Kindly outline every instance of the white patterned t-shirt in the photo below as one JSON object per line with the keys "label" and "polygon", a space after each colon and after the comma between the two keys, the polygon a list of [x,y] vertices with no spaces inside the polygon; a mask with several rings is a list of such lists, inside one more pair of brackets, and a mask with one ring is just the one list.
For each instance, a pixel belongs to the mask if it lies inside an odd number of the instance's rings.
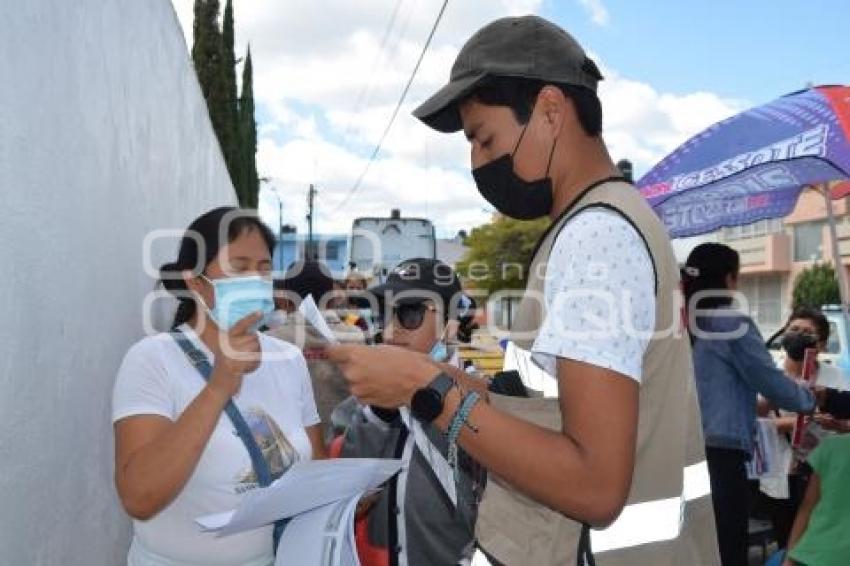
{"label": "white patterned t-shirt", "polygon": [[556,376],[556,358],[565,358],[612,370],[640,382],[643,357],[655,325],[655,270],[645,242],[632,224],[617,212],[602,208],[591,208],[577,214],[563,226],[553,245],[547,266],[543,297],[547,314],[532,348],[532,359],[549,375]]}

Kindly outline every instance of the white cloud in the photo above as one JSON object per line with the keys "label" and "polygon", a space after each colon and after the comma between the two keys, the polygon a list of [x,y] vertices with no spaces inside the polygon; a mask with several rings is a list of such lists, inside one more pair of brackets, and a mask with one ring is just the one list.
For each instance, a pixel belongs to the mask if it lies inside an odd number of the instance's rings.
{"label": "white cloud", "polygon": [[609,12],[601,0],[579,0],[580,3],[585,9],[594,23],[601,26],[606,26],[609,22]]}
{"label": "white cloud", "polygon": [[[360,175],[391,114],[443,0],[403,0],[383,50],[380,45],[396,0],[328,0],[321,2],[277,2],[254,0],[235,0],[237,50],[241,52],[249,40],[254,58],[256,106],[264,120],[259,126],[258,164],[261,175],[271,179],[261,195],[261,215],[276,226],[278,206],[268,187],[273,185],[283,197],[284,219],[305,231],[306,191],[310,182],[318,185],[317,232],[347,232],[355,216],[388,214],[391,208],[401,208],[403,214],[429,216],[443,235],[488,221],[490,209],[476,191],[468,171],[468,147],[462,135],[444,136],[422,126],[409,112],[446,81],[458,49],[471,34],[487,22],[501,16],[537,12],[543,0],[451,1],[406,101],[379,155],[357,194],[343,209],[338,206]],[[600,90],[605,116],[605,137],[614,159],[629,157],[639,174],[700,129],[739,110],[743,103],[705,92],[678,94],[660,92],[651,86],[606,68]],[[191,46],[192,0],[173,0]],[[593,16],[607,22],[607,12],[600,1],[582,0]]]}

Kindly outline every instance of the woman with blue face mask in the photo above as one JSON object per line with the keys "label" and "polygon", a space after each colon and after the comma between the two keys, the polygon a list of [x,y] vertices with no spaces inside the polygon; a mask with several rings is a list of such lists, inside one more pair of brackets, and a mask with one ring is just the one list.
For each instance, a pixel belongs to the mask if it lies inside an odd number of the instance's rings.
{"label": "woman with blue face mask", "polygon": [[181,242],[177,260],[161,267],[161,284],[180,301],[171,332],[145,337],[130,348],[119,370],[113,394],[113,419],[115,435],[115,483],[124,508],[133,519],[134,534],[127,561],[128,565],[231,565],[270,566],[274,560],[275,545],[283,524],[222,538],[201,531],[193,521],[199,516],[234,509],[246,493],[279,477],[296,462],[325,456],[318,417],[305,361],[298,348],[256,331],[273,308],[271,266],[274,236],[256,216],[235,208],[223,207],[208,212],[192,222]]}
{"label": "woman with blue face mask", "polygon": [[[402,458],[407,464],[379,495],[365,517],[365,536],[359,539],[360,562],[366,566],[456,564],[471,555],[477,506],[483,479],[482,471],[461,449],[458,455],[457,474],[450,468],[446,436],[433,425],[419,421],[408,412],[361,406],[353,397],[340,404],[332,420],[349,423],[342,438],[341,457]],[[448,265],[431,259],[411,259],[403,262],[392,271],[385,284],[368,289],[380,303],[384,321],[383,342],[429,357],[433,361],[462,367],[453,343],[458,334],[468,341],[472,322],[472,302],[463,294],[457,277]]]}

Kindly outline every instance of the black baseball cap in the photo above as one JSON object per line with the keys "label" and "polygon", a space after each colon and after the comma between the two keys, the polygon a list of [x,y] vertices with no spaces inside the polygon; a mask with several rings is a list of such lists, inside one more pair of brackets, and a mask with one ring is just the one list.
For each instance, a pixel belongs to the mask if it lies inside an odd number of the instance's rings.
{"label": "black baseball cap", "polygon": [[596,91],[598,82],[603,78],[596,65],[572,36],[555,24],[539,16],[530,15],[519,17],[508,17],[495,20],[478,31],[463,46],[452,67],[449,82],[415,110],[413,114],[431,128],[443,132],[455,132],[462,128],[458,105],[489,77],[503,77],[533,79],[551,83],[577,86]]}
{"label": "black baseball cap", "polygon": [[373,287],[367,291],[376,296],[379,302],[385,302],[388,298],[396,304],[418,304],[430,299],[439,298],[443,304],[437,306],[444,308],[447,315],[453,306],[452,301],[457,301],[462,290],[459,279],[450,266],[438,260],[425,258],[414,258],[402,262],[393,269],[383,284]]}

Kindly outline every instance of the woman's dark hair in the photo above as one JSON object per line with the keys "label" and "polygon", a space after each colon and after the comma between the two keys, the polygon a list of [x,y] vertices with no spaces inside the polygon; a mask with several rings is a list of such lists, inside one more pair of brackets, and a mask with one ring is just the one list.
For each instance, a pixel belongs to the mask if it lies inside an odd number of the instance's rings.
{"label": "woman's dark hair", "polygon": [[[687,309],[711,309],[728,306],[732,303],[732,297],[718,293],[728,289],[727,278],[730,274],[737,279],[740,267],[739,253],[727,245],[716,243],[704,243],[696,247],[689,255],[682,271],[683,288]],[[697,300],[696,304],[692,304],[692,298],[699,292],[718,292]]]}
{"label": "woman's dark hair", "polygon": [[[527,124],[533,110],[536,99],[544,86],[551,84],[540,80],[506,77],[491,77],[485,81],[473,91],[469,98],[489,106],[502,106],[510,108],[518,122],[523,125]],[[602,129],[602,111],[601,104],[596,92],[585,87],[554,83],[563,93],[566,97],[572,99],[579,120],[585,133],[590,136],[600,136]]]}
{"label": "woman's dark hair", "polygon": [[172,326],[174,328],[189,321],[195,313],[196,307],[195,301],[188,293],[188,289],[182,277],[182,272],[190,269],[195,276],[200,275],[215,258],[223,247],[245,234],[258,230],[272,255],[275,247],[275,236],[267,226],[253,213],[233,207],[220,207],[209,211],[194,220],[187,229],[180,243],[177,260],[163,265],[160,269],[160,281],[163,287],[175,295],[179,302]]}
{"label": "woman's dark hair", "polygon": [[826,342],[830,334],[830,328],[829,323],[825,315],[817,309],[805,306],[795,308],[786,324],[786,328],[795,320],[807,320],[812,323],[816,330],[819,342]]}

